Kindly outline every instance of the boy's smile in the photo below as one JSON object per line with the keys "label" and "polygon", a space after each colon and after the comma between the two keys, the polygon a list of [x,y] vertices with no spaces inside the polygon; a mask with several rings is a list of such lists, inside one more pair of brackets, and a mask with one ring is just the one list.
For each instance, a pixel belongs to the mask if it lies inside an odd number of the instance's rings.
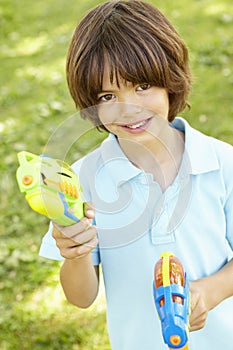
{"label": "boy's smile", "polygon": [[151,117],[142,119],[140,120],[133,121],[132,123],[127,123],[119,124],[119,125],[122,129],[123,130],[128,131],[126,132],[133,134],[137,134],[146,131],[149,127],[152,121],[152,115]]}

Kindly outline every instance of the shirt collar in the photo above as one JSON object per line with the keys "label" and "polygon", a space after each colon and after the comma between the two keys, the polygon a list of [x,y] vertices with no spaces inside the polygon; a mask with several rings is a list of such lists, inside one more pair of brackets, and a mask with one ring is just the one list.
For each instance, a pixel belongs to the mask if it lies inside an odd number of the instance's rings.
{"label": "shirt collar", "polygon": [[[175,128],[185,133],[185,150],[183,160],[180,171],[181,174],[187,175],[187,173],[195,175],[219,169],[219,165],[218,161],[211,138],[211,137],[205,135],[191,127],[187,121],[180,117],[176,117],[170,125]],[[105,169],[110,173],[112,178],[118,183],[127,181],[143,173],[145,177],[145,173],[130,162],[121,148],[115,135],[111,134],[103,141],[101,147],[101,153]],[[148,180],[150,176],[148,173]]]}
{"label": "shirt collar", "polygon": [[199,174],[212,171],[219,169],[219,164],[212,140],[212,138],[206,135],[191,127],[187,121],[180,117],[176,117],[170,125],[178,130],[185,132],[185,155],[184,159],[189,162],[190,166],[190,173],[196,175],[194,174]]}

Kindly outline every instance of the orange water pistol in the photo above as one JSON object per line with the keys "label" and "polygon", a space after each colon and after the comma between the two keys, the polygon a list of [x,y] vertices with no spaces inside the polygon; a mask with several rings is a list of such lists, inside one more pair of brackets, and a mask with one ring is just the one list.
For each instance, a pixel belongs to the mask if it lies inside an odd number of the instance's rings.
{"label": "orange water pistol", "polygon": [[179,259],[177,258],[171,253],[166,252],[162,254],[160,259],[156,264],[154,270],[154,279],[153,288],[155,305],[161,322],[162,332],[164,341],[170,350],[172,349],[188,350],[188,336],[189,332],[188,328],[189,304],[189,289],[187,276]]}

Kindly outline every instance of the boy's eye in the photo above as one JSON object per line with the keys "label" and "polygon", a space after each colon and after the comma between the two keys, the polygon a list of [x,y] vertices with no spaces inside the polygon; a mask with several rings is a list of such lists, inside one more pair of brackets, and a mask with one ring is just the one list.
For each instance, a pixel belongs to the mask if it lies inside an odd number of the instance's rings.
{"label": "boy's eye", "polygon": [[148,89],[152,86],[151,85],[147,83],[144,83],[137,86],[137,91],[143,91]]}
{"label": "boy's eye", "polygon": [[98,99],[98,101],[106,102],[111,101],[114,97],[114,95],[112,94],[107,94],[100,96]]}

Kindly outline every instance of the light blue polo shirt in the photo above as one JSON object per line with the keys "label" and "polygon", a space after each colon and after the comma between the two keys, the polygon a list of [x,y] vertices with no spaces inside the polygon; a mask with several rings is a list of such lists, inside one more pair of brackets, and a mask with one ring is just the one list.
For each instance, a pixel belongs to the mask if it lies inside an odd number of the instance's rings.
{"label": "light blue polo shirt", "polygon": [[[93,265],[102,264],[107,304],[107,320],[112,350],[167,350],[162,339],[160,324],[154,305],[152,285],[154,266],[163,251],[172,251],[182,262],[191,281],[214,273],[223,267],[232,255],[233,247],[233,147],[223,142],[207,136],[194,129],[182,118],[176,118],[170,126],[185,132],[185,150],[183,160],[178,174],[172,185],[163,193],[150,174],[145,173],[130,163],[121,149],[115,136],[111,135],[102,143],[100,147],[73,165],[73,169],[78,173],[84,190],[84,201],[92,201],[96,208],[96,224],[98,228],[99,245],[92,253]],[[228,298],[209,313],[205,329],[190,334],[189,350],[233,350],[233,298]],[[51,226],[48,233],[44,236],[40,251],[40,255],[48,258],[62,260],[51,233]]]}

